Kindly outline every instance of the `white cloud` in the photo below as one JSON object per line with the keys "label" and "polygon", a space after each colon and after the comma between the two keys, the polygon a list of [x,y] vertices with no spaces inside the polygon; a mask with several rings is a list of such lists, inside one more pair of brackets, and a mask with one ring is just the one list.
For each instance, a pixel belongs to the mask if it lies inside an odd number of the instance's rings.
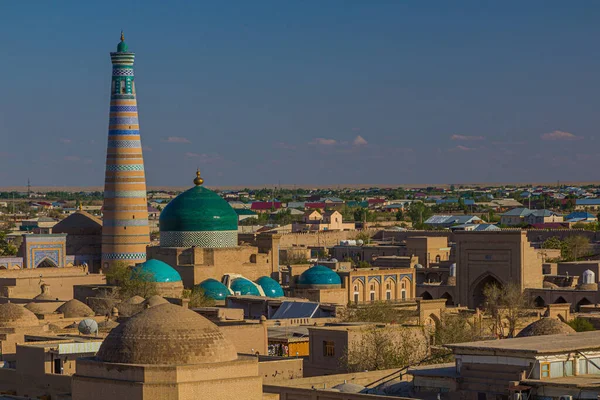
{"label": "white cloud", "polygon": [[208,154],[202,153],[202,154],[190,152],[187,152],[183,155],[187,158],[192,158],[197,162],[205,164],[208,164],[216,162],[221,160],[223,158],[218,154]]}
{"label": "white cloud", "polygon": [[573,133],[557,130],[554,131],[549,133],[547,133],[540,135],[540,136],[542,140],[553,141],[562,140],[569,141],[582,139],[582,137],[571,134]]}
{"label": "white cloud", "polygon": [[314,145],[334,145],[338,142],[334,139],[318,138],[315,138],[313,141],[309,142],[309,144]]}
{"label": "white cloud", "polygon": [[171,143],[190,143],[192,142],[188,139],[184,137],[169,137],[166,139],[161,140],[164,142]]}
{"label": "white cloud", "polygon": [[478,141],[486,139],[482,136],[471,136],[456,134],[455,134],[451,136],[451,140],[466,141]]}
{"label": "white cloud", "polygon": [[474,148],[473,148],[461,145],[459,145],[457,146],[452,148],[447,151],[454,152],[460,151],[461,152],[477,150]]}
{"label": "white cloud", "polygon": [[369,143],[361,136],[359,135],[354,139],[353,144],[353,145],[358,146],[366,145]]}

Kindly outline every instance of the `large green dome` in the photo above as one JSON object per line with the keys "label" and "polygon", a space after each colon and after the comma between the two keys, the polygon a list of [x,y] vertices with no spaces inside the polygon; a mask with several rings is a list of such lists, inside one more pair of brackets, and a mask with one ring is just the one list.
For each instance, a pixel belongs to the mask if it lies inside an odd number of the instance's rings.
{"label": "large green dome", "polygon": [[179,195],[169,203],[162,212],[159,219],[160,237],[160,246],[165,247],[188,247],[195,246],[212,248],[217,247],[237,247],[237,240],[238,218],[237,214],[229,204],[216,193],[206,188],[201,186],[202,180],[198,175],[196,182],[198,182],[196,186]]}
{"label": "large green dome", "polygon": [[124,35],[122,31],[121,33],[121,40],[117,47],[117,52],[128,52],[128,47],[125,41],[124,40]]}

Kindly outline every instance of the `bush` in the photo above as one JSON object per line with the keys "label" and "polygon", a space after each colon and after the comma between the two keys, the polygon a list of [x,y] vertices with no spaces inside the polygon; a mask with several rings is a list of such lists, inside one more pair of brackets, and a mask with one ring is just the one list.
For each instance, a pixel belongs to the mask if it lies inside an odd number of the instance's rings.
{"label": "bush", "polygon": [[189,299],[189,307],[192,308],[207,307],[214,306],[215,302],[214,300],[210,298],[205,295],[204,290],[196,286],[193,290],[185,289],[181,297]]}
{"label": "bush", "polygon": [[596,330],[595,328],[589,320],[582,318],[578,317],[568,322],[568,325],[572,327],[576,332],[581,332],[592,331]]}

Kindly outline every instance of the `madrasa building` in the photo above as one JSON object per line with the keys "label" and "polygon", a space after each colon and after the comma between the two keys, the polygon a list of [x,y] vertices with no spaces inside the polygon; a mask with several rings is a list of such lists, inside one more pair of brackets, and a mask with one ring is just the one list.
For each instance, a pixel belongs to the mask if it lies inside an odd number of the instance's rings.
{"label": "madrasa building", "polygon": [[280,235],[263,235],[252,243],[238,243],[238,217],[232,207],[216,193],[203,186],[204,181],[197,170],[194,186],[176,197],[164,209],[159,218],[160,245],[147,247],[147,258],[159,260],[173,267],[180,274],[185,288],[193,287],[210,278],[221,279],[224,275],[238,274],[253,280],[266,276],[277,276],[279,272],[279,257],[278,246]]}

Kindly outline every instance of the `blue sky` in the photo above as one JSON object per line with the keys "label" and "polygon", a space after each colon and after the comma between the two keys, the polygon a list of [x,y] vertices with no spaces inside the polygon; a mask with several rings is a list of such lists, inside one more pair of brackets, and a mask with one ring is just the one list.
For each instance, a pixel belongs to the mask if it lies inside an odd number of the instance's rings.
{"label": "blue sky", "polygon": [[598,152],[600,47],[600,1],[525,1],[277,1],[147,1],[60,2],[60,7],[44,1],[4,2],[0,5],[0,73],[0,186],[25,185],[29,176],[33,185],[102,185],[107,136],[110,72],[109,51],[114,51],[123,28],[129,48],[136,53],[136,83],[148,185],[189,186],[199,165],[208,185],[295,185],[563,181],[597,180],[600,157]]}

